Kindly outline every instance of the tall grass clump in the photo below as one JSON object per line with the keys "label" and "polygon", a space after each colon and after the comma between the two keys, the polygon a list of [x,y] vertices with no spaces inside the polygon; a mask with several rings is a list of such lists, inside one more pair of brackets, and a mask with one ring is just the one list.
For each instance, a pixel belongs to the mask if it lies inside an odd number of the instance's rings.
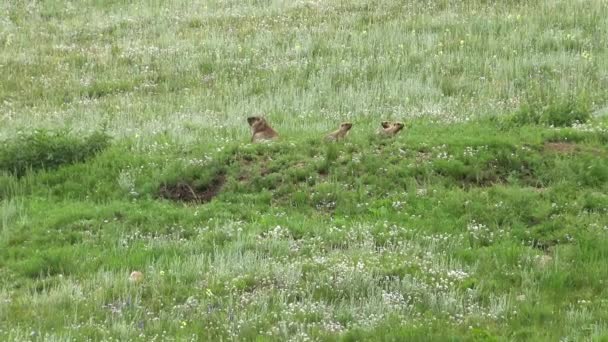
{"label": "tall grass clump", "polygon": [[510,122],[518,126],[525,125],[544,125],[554,127],[570,127],[576,124],[582,124],[588,122],[591,117],[591,109],[588,100],[583,96],[572,96],[572,97],[553,99],[547,102],[535,99],[524,102],[518,110],[509,118]]}
{"label": "tall grass clump", "polygon": [[0,146],[0,170],[10,173],[18,177],[25,175],[30,170],[53,169],[62,165],[82,162],[108,147],[111,139],[105,132],[95,132],[86,137],[78,137],[73,135],[68,131],[57,131],[37,130],[32,133],[19,133],[15,138],[3,141]]}

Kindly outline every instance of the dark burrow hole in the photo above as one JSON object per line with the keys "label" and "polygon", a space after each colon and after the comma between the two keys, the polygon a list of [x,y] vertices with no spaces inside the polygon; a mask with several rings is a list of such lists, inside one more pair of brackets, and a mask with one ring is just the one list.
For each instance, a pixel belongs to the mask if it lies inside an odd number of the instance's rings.
{"label": "dark burrow hole", "polygon": [[193,184],[192,182],[184,181],[180,181],[170,184],[163,184],[159,189],[158,196],[167,199],[174,201],[184,202],[205,203],[210,201],[219,194],[227,178],[222,174],[218,174],[207,184],[203,186]]}

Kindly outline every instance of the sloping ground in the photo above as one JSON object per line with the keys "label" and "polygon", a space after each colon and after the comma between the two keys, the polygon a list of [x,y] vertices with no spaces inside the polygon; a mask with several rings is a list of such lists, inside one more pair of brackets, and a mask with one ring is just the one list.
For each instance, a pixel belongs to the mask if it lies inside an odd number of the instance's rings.
{"label": "sloping ground", "polygon": [[[211,155],[207,146],[169,147],[144,152],[127,143],[117,143],[88,161],[45,171],[30,171],[19,178],[5,173],[0,179],[3,191],[0,251],[0,336],[8,340],[26,338],[20,326],[30,326],[35,336],[46,338],[72,336],[97,339],[146,337],[157,338],[248,339],[260,334],[280,340],[292,335],[323,339],[462,337],[531,339],[589,335],[579,330],[581,324],[596,324],[601,330],[605,309],[608,247],[608,136],[603,130],[583,131],[578,128],[553,129],[535,126],[500,129],[486,122],[441,126],[420,121],[409,131],[392,140],[359,134],[342,143],[328,144],[316,139],[260,144],[230,145]],[[142,271],[144,280],[128,280],[132,270]]]}

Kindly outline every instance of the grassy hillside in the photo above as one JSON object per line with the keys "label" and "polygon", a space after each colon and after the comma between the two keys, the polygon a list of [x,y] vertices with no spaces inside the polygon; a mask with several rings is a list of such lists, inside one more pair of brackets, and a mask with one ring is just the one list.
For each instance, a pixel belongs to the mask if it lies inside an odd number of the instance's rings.
{"label": "grassy hillside", "polygon": [[[2,2],[0,11],[0,340],[395,340],[600,340],[608,338],[608,118],[608,5],[602,0],[491,3],[487,1],[214,1],[147,4],[107,1]],[[250,145],[246,116],[264,114],[282,136],[277,143]],[[346,119],[355,125],[345,142],[327,143],[320,138]],[[375,133],[384,119],[405,121],[406,129],[395,138],[380,138]],[[132,270],[144,273],[141,281],[129,280]]]}

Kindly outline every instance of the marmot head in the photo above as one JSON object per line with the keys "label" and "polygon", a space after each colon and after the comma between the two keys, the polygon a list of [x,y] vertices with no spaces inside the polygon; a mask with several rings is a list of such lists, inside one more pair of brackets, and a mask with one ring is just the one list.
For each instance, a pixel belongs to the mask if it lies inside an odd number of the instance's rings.
{"label": "marmot head", "polygon": [[404,124],[404,123],[399,122],[394,122],[393,124],[395,134],[396,133],[403,129],[405,125]]}
{"label": "marmot head", "polygon": [[353,125],[352,123],[348,122],[344,122],[340,124],[340,130],[347,131],[351,129]]}
{"label": "marmot head", "polygon": [[378,132],[381,134],[392,136],[396,135],[397,133],[405,127],[404,123],[400,122],[393,122],[383,121],[384,122],[381,122],[382,129]]}
{"label": "marmot head", "polygon": [[247,118],[248,123],[251,127],[254,132],[259,131],[263,129],[267,126],[267,122],[266,121],[263,117],[259,116],[253,116]]}

